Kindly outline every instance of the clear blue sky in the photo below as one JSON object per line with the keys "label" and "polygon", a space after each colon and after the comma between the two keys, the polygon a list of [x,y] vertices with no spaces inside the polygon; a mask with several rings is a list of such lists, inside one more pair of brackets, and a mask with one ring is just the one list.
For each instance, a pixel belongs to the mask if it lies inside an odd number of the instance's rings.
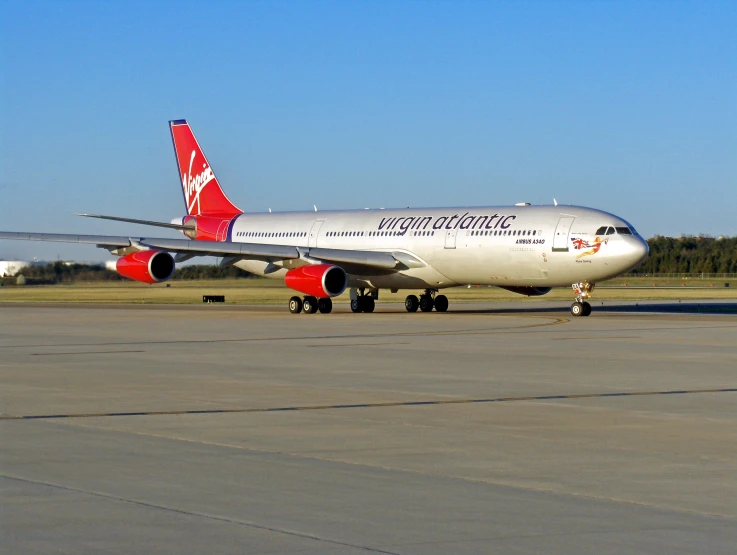
{"label": "clear blue sky", "polygon": [[[1,230],[168,235],[167,231],[73,217],[73,212],[89,212],[168,221],[184,210],[166,121],[187,118],[230,197],[245,211],[383,207],[510,204],[516,202],[579,204],[608,210],[631,221],[645,236],[707,233],[737,235],[737,1],[424,2],[48,2],[3,0],[0,4],[0,220]],[[1,242],[0,257],[102,259],[105,252],[88,247]]]}

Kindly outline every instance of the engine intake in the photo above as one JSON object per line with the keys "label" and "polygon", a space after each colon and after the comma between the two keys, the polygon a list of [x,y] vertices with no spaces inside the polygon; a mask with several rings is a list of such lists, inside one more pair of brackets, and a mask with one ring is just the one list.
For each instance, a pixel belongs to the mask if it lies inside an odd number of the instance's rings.
{"label": "engine intake", "polygon": [[173,257],[167,252],[152,250],[147,250],[129,254],[118,259],[116,265],[116,269],[119,274],[125,277],[133,280],[151,284],[166,281],[173,275],[175,268],[175,263]]}
{"label": "engine intake", "polygon": [[315,265],[306,265],[290,270],[285,277],[285,284],[290,288],[308,295],[319,298],[334,297],[343,293],[347,286],[347,274],[341,267],[327,264],[319,264]]}
{"label": "engine intake", "polygon": [[503,289],[519,294],[529,296],[541,296],[546,294],[551,291],[552,288],[548,287],[519,286],[499,286]]}

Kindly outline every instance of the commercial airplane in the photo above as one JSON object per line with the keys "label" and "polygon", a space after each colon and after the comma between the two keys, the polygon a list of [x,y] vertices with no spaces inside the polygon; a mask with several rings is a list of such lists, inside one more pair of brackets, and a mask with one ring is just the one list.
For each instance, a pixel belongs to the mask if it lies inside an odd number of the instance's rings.
{"label": "commercial airplane", "polygon": [[84,216],[175,229],[187,237],[182,239],[117,236],[0,232],[0,239],[47,241],[93,244],[119,256],[116,268],[122,276],[146,283],[164,282],[172,276],[176,264],[200,255],[221,257],[220,265],[233,265],[255,274],[284,280],[286,286],[304,295],[289,299],[290,313],[330,313],[333,298],[350,288],[351,311],[372,313],[380,289],[425,291],[418,297],[412,293],[404,299],[407,312],[446,312],[449,300],[439,290],[466,284],[493,285],[527,296],[545,295],[552,287],[572,286],[575,298],[570,310],[573,316],[588,316],[591,312],[590,297],[596,282],[622,275],[642,262],[648,254],[648,244],[627,221],[605,211],[575,206],[532,206],[528,203],[487,207],[330,211],[245,214],[226,197],[186,120],[169,121],[187,215],[167,223],[112,216],[80,214]]}

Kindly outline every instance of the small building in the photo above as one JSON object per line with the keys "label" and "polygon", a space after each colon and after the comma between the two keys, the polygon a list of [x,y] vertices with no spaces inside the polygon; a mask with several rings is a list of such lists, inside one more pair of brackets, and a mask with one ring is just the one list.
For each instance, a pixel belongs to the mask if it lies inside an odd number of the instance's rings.
{"label": "small building", "polygon": [[30,266],[31,264],[30,262],[22,261],[6,261],[2,260],[4,261],[0,261],[0,277],[10,277],[16,275],[22,268]]}

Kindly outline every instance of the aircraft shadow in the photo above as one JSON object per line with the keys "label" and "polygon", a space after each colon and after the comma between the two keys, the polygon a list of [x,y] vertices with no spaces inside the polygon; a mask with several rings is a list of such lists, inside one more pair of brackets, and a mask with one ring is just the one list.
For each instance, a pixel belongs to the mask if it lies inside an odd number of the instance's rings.
{"label": "aircraft shadow", "polygon": [[[594,312],[643,313],[676,313],[699,314],[737,314],[737,302],[720,302],[716,303],[702,302],[670,302],[666,303],[644,302],[621,304],[601,304],[594,302],[592,306]],[[552,313],[569,313],[568,306],[527,307],[511,308],[465,309],[450,308],[453,314],[513,314]]]}

